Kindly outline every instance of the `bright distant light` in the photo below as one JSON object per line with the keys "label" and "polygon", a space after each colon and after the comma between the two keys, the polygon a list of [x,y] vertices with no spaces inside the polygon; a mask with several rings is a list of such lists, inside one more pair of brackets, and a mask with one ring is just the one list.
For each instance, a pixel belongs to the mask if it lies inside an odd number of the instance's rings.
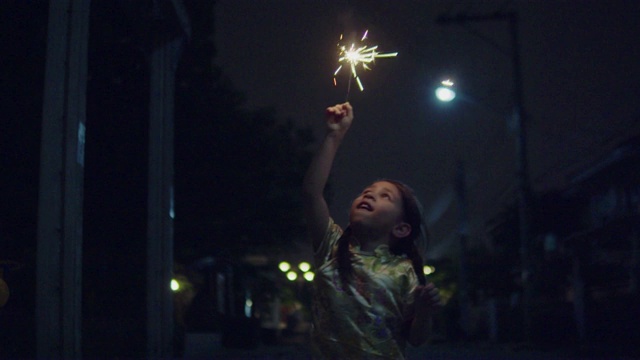
{"label": "bright distant light", "polygon": [[441,82],[442,85],[448,87],[452,87],[454,85],[453,81],[449,80],[451,79],[446,79]]}
{"label": "bright distant light", "polygon": [[453,100],[456,96],[456,93],[452,89],[448,87],[441,86],[437,88],[435,92],[436,96],[440,101],[445,102],[449,102]]}
{"label": "bright distant light", "polygon": [[308,281],[313,281],[314,277],[315,276],[313,272],[308,271],[303,274],[303,277]]}
{"label": "bright distant light", "polygon": [[441,82],[441,86],[440,86],[435,90],[435,94],[438,99],[443,102],[449,102],[453,100],[456,96],[455,90],[453,90],[453,87],[454,83],[449,79],[448,79]]}
{"label": "bright distant light", "polygon": [[298,275],[297,274],[297,273],[293,271],[288,271],[286,275],[289,280],[292,281],[296,280]]}
{"label": "bright distant light", "polygon": [[298,266],[299,268],[302,272],[306,272],[310,270],[311,267],[309,263],[305,262],[301,262]]}
{"label": "bright distant light", "polygon": [[282,272],[286,272],[290,270],[291,269],[291,265],[287,262],[285,261],[281,261],[278,266],[279,268]]}
{"label": "bright distant light", "polygon": [[433,266],[425,265],[423,267],[423,271],[425,275],[429,275],[435,272],[435,268]]}
{"label": "bright distant light", "polygon": [[251,317],[253,302],[250,298],[247,298],[245,301],[245,306],[244,308],[246,317]]}
{"label": "bright distant light", "polygon": [[174,279],[172,279],[170,284],[171,290],[175,292],[179,290],[180,289],[180,285],[178,281]]}

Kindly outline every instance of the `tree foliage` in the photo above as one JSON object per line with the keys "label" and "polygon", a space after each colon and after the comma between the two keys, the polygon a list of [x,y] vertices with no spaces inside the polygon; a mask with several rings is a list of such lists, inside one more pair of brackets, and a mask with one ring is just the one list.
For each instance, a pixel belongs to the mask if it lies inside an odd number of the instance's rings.
{"label": "tree foliage", "polygon": [[182,54],[177,76],[176,105],[176,252],[177,258],[188,259],[211,255],[226,255],[237,256],[250,252],[274,251],[301,236],[302,228],[299,191],[303,173],[309,158],[308,146],[312,140],[311,129],[296,128],[292,120],[280,120],[273,109],[246,110],[244,97],[224,75],[221,69],[213,63],[215,49],[212,40],[213,29],[211,5],[204,2],[186,2],[192,26],[192,36]]}

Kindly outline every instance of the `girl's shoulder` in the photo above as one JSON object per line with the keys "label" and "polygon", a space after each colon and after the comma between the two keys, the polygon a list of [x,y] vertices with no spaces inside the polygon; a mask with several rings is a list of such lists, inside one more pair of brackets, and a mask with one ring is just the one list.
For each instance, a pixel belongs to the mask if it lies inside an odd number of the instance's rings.
{"label": "girl's shoulder", "polygon": [[325,234],[324,238],[323,238],[315,252],[314,257],[317,266],[321,265],[335,255],[336,250],[338,241],[344,232],[342,228],[330,217]]}

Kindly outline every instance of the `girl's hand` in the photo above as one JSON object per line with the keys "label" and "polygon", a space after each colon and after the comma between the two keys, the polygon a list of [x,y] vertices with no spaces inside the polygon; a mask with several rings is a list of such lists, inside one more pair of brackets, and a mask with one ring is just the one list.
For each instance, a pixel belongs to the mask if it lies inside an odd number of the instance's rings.
{"label": "girl's hand", "polygon": [[344,134],[348,130],[351,125],[353,118],[353,110],[351,105],[347,101],[346,103],[340,104],[327,108],[325,112],[326,118],[327,129],[332,132],[339,132]]}
{"label": "girl's hand", "polygon": [[415,294],[415,299],[416,315],[420,317],[421,316],[427,316],[432,314],[441,308],[442,304],[439,291],[432,282],[426,285],[420,285],[416,287]]}

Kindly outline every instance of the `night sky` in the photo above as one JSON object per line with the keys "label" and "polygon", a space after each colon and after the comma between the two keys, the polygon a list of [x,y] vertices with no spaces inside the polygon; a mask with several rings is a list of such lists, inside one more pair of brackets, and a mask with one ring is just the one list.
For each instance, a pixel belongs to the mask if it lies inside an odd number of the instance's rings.
{"label": "night sky", "polygon": [[[335,1],[327,2],[288,0],[269,1],[221,0],[215,3],[215,62],[247,98],[249,108],[274,107],[280,118],[289,118],[301,126],[312,126],[318,139],[322,136],[324,107],[346,100],[346,77],[334,87],[331,79],[337,66],[337,44],[340,33],[359,35],[369,29],[369,43],[379,45],[382,52],[399,51],[399,57],[377,61],[370,72],[359,71],[365,87],[362,93],[354,86],[348,97],[355,109],[356,120],[336,160],[332,178],[334,194],[331,200],[332,214],[341,225],[346,222],[348,206],[354,195],[370,182],[381,177],[401,179],[415,188],[426,209],[434,241],[447,243],[456,229],[457,213],[453,185],[457,161],[465,163],[473,233],[481,237],[483,224],[514,198],[516,188],[514,138],[508,119],[511,110],[513,81],[508,26],[502,22],[489,22],[442,26],[434,21],[439,15],[485,14],[500,10],[520,13],[520,49],[523,77],[530,177],[535,192],[564,187],[571,175],[595,162],[620,142],[640,131],[640,75],[638,46],[640,3],[634,0],[600,1]],[[39,121],[27,122],[18,120],[26,116],[39,116],[42,98],[28,95],[33,83],[41,79],[42,71],[23,71],[27,63],[19,59],[41,59],[44,55],[43,34],[22,40],[11,34],[29,30],[33,34],[46,32],[46,24],[21,5],[19,13],[5,13],[4,24],[14,30],[3,33],[3,45],[14,50],[2,57],[15,67],[2,70],[8,73],[24,72],[23,81],[6,85],[10,124],[19,124],[16,131],[3,131],[4,167],[12,171],[6,210],[5,227],[17,222],[12,217],[29,211],[21,211],[36,204],[24,202],[20,194],[37,186],[37,168],[27,164],[37,164]],[[467,100],[444,105],[434,99],[433,90],[438,82],[451,76]],[[143,136],[145,131],[137,128],[126,136]],[[15,189],[15,183],[28,183],[32,186]],[[24,108],[33,109],[32,114],[19,113]],[[47,8],[40,6],[34,8],[43,13]]]}
{"label": "night sky", "polygon": [[[456,229],[457,209],[452,190],[457,160],[465,163],[472,230],[479,239],[485,221],[514,199],[516,188],[514,135],[507,120],[511,111],[513,82],[508,25],[504,21],[442,26],[434,21],[439,15],[478,14],[515,10],[520,14],[519,31],[531,183],[535,192],[561,188],[578,172],[591,164],[617,144],[640,131],[640,73],[638,48],[640,3],[636,1],[336,1],[326,2],[287,0],[274,1],[222,0],[216,4],[217,61],[254,106],[274,106],[280,114],[315,129],[319,139],[322,135],[324,107],[346,100],[346,81],[334,88],[331,77],[337,66],[337,44],[339,35],[369,31],[369,44],[378,44],[382,52],[399,51],[398,58],[378,60],[370,72],[360,72],[366,90],[351,89],[349,99],[355,110],[355,122],[335,162],[332,181],[336,184],[331,206],[333,216],[344,225],[350,200],[368,183],[380,177],[397,178],[413,186],[427,209],[434,240],[443,250]],[[444,106],[434,101],[433,90],[438,82],[450,76],[467,100]]]}
{"label": "night sky", "polygon": [[[457,206],[453,190],[456,163],[462,160],[466,169],[472,235],[475,242],[483,242],[483,224],[513,200],[516,188],[514,138],[508,119],[512,104],[513,72],[509,55],[511,48],[507,24],[489,22],[442,26],[435,21],[439,15],[485,14],[497,11],[517,11],[520,16],[520,42],[529,151],[529,168],[533,190],[541,192],[566,186],[571,176],[588,167],[625,139],[640,133],[640,73],[638,48],[640,3],[634,0],[600,1],[337,1],[325,2],[290,0],[267,1],[223,0],[215,2],[215,62],[238,90],[246,94],[249,108],[274,107],[279,118],[289,118],[302,127],[312,126],[318,139],[322,137],[324,107],[346,101],[346,77],[334,88],[331,77],[337,66],[337,44],[340,33],[358,36],[368,29],[370,44],[378,44],[383,52],[399,51],[399,57],[377,61],[370,72],[359,71],[366,90],[361,92],[354,86],[348,98],[355,108],[355,122],[336,160],[332,178],[334,196],[330,199],[333,217],[345,225],[350,200],[368,183],[381,177],[401,179],[413,187],[424,204],[435,244],[431,256],[438,256],[449,246],[456,229]],[[4,206],[1,221],[3,233],[15,240],[35,237],[36,219],[32,216],[36,211],[42,97],[34,91],[43,80],[46,31],[46,0],[33,7],[15,2],[5,3],[7,11],[2,13],[2,45],[13,51],[3,53],[3,103],[7,124],[2,132],[2,153]],[[86,203],[99,194],[127,186],[130,176],[145,182],[145,170],[128,162],[144,163],[145,123],[124,122],[119,126],[88,132],[88,149],[115,147],[108,139],[117,136],[122,143],[140,146],[135,152],[112,150],[87,166],[137,170],[111,176],[109,181],[98,172],[86,171]],[[125,56],[95,44],[103,40],[97,32],[90,40],[94,50],[89,56],[93,66],[122,66],[124,79],[143,77],[144,59],[132,64],[109,61],[109,56]],[[436,83],[450,76],[466,100],[446,105],[437,102],[432,94]],[[124,224],[132,215],[114,210],[105,219]],[[34,250],[35,244],[8,251],[17,259]],[[106,2],[95,2],[97,8],[116,12],[108,16],[123,17]],[[126,199],[144,209],[144,193]],[[107,101],[107,97],[91,97],[91,91],[104,91],[90,86],[90,101]],[[146,104],[125,111],[143,114]],[[94,83],[103,73],[95,70],[91,75]],[[96,210],[110,212],[104,206],[96,205]],[[88,210],[86,219],[97,218]],[[110,108],[109,102],[97,107]]]}

